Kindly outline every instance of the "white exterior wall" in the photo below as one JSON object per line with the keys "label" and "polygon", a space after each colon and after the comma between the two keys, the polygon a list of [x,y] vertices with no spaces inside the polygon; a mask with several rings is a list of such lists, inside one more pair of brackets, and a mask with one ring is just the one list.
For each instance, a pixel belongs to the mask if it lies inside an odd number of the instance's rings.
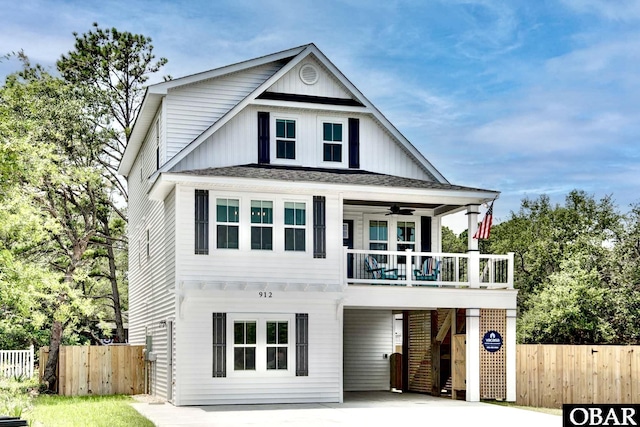
{"label": "white exterior wall", "polygon": [[[175,273],[175,246],[174,241],[175,197],[173,192],[162,202],[150,201],[147,196],[148,186],[148,178],[156,169],[157,128],[162,132],[162,116],[158,112],[128,178],[129,198],[129,340],[131,344],[145,344],[147,334],[152,336],[153,351],[158,357],[151,367],[151,390],[153,394],[166,398],[168,381],[167,363],[167,328],[159,322],[171,320],[174,315],[174,296],[167,291],[174,286]],[[149,234],[149,256],[147,256],[147,230]],[[155,122],[160,119],[160,126],[156,127]]]}
{"label": "white exterior wall", "polygon": [[377,391],[390,389],[390,355],[394,352],[393,337],[393,315],[391,310],[354,310],[344,309],[344,391]]}
{"label": "white exterior wall", "polygon": [[[348,118],[358,118],[360,122],[360,169],[375,172],[430,181],[430,177],[377,122],[367,115],[278,108],[259,106],[251,106],[244,109],[173,168],[172,171],[180,171],[257,163],[257,111],[266,111],[270,113],[271,127],[271,164],[311,167],[348,168]],[[328,121],[335,119],[343,121],[343,165],[323,161],[321,125],[324,118]],[[276,118],[295,119],[297,136],[296,160],[276,159],[274,122]]]}
{"label": "white exterior wall", "polygon": [[165,98],[167,118],[167,159],[171,158],[198,136],[277,71],[282,66],[279,61],[236,73],[185,86],[170,90]]}
{"label": "white exterior wall", "polygon": [[[310,283],[338,285],[341,279],[339,266],[342,255],[342,224],[339,215],[340,209],[339,198],[335,195],[327,195],[326,201],[327,257],[323,259],[313,259],[313,227],[312,208],[313,200],[311,195],[292,195],[209,190],[209,255],[194,255],[194,229],[195,189],[208,189],[206,184],[198,187],[178,186],[178,201],[180,212],[178,226],[178,261],[180,268],[179,281],[189,281],[222,283],[226,282],[259,283]],[[239,249],[216,249],[216,222],[215,207],[217,197],[240,199]],[[250,241],[250,200],[270,200],[274,202],[274,222],[273,237],[274,251],[251,250]],[[284,201],[301,201],[306,203],[306,252],[296,252],[284,251]]]}
{"label": "white exterior wall", "polygon": [[[339,293],[273,291],[272,298],[260,298],[257,290],[218,292],[204,290],[186,294],[180,309],[176,346],[176,367],[177,383],[175,399],[175,405],[231,404],[326,402],[340,402],[342,398],[341,329],[341,318],[339,309]],[[288,362],[293,371],[284,375],[280,372],[233,372],[233,359],[227,358],[227,376],[223,378],[212,378],[212,313],[227,313],[227,324],[229,328],[230,316],[244,314],[249,318],[256,314],[266,315],[275,314],[283,315],[308,314],[309,349],[309,376],[295,376],[295,340],[290,348]],[[233,344],[233,338],[227,334],[227,347]]]}

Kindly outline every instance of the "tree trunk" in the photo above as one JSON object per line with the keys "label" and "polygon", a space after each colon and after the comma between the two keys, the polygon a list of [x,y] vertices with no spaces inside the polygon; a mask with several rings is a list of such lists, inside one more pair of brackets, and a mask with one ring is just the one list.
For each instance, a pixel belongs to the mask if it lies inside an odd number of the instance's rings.
{"label": "tree trunk", "polygon": [[59,355],[59,350],[62,338],[63,328],[63,324],[58,321],[54,321],[51,327],[51,336],[49,350],[49,357],[45,369],[43,377],[43,382],[50,392],[57,392],[57,370]]}
{"label": "tree trunk", "polygon": [[113,246],[113,239],[111,239],[111,231],[108,223],[108,219],[103,219],[103,230],[106,240],[109,268],[109,277],[111,285],[114,310],[114,319],[116,327],[116,334],[117,342],[122,343],[126,342],[122,317],[122,313],[117,278],[117,272],[115,260],[115,256]]}

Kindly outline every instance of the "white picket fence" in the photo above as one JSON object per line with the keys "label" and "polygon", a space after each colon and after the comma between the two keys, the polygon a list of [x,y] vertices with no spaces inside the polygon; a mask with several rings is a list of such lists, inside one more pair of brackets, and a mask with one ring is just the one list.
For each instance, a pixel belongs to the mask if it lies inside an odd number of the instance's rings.
{"label": "white picket fence", "polygon": [[0,350],[0,377],[11,378],[9,379],[26,378],[30,378],[33,376],[34,368],[34,348],[32,344],[28,350]]}

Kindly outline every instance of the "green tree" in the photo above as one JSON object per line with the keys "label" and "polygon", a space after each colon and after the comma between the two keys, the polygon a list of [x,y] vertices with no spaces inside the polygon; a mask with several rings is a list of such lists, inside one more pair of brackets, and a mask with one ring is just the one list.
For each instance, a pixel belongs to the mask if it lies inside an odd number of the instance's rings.
{"label": "green tree", "polygon": [[121,342],[125,342],[122,314],[121,288],[126,289],[126,256],[121,255],[126,249],[126,212],[120,204],[128,199],[126,183],[116,174],[129,138],[132,125],[140,109],[144,93],[144,85],[152,74],[158,72],[167,61],[164,57],[156,60],[151,38],[114,29],[102,29],[94,22],[92,30],[81,35],[75,33],[75,49],[62,56],[57,63],[58,70],[66,81],[85,89],[95,107],[96,122],[104,125],[110,136],[93,147],[92,153],[103,169],[102,174],[105,184],[105,190],[95,202],[106,207],[97,210],[100,227],[95,239],[99,245],[93,253],[96,263],[93,275],[109,281],[117,338]]}

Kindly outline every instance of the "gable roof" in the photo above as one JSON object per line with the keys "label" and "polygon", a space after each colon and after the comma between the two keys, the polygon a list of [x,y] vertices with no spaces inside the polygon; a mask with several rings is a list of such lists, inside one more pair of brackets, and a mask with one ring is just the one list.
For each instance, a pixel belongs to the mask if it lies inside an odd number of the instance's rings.
{"label": "gable roof", "polygon": [[221,76],[276,61],[288,60],[282,67],[223,115],[207,129],[157,170],[151,177],[152,182],[163,172],[167,172],[247,106],[262,96],[271,86],[303,60],[312,54],[352,95],[356,104],[363,105],[362,112],[371,115],[391,134],[428,174],[434,177],[437,182],[448,183],[446,179],[386,118],[331,62],[313,43],[295,48],[205,72],[149,86],[145,95],[140,113],[134,125],[130,139],[119,168],[119,174],[128,175],[162,99],[169,89]]}

